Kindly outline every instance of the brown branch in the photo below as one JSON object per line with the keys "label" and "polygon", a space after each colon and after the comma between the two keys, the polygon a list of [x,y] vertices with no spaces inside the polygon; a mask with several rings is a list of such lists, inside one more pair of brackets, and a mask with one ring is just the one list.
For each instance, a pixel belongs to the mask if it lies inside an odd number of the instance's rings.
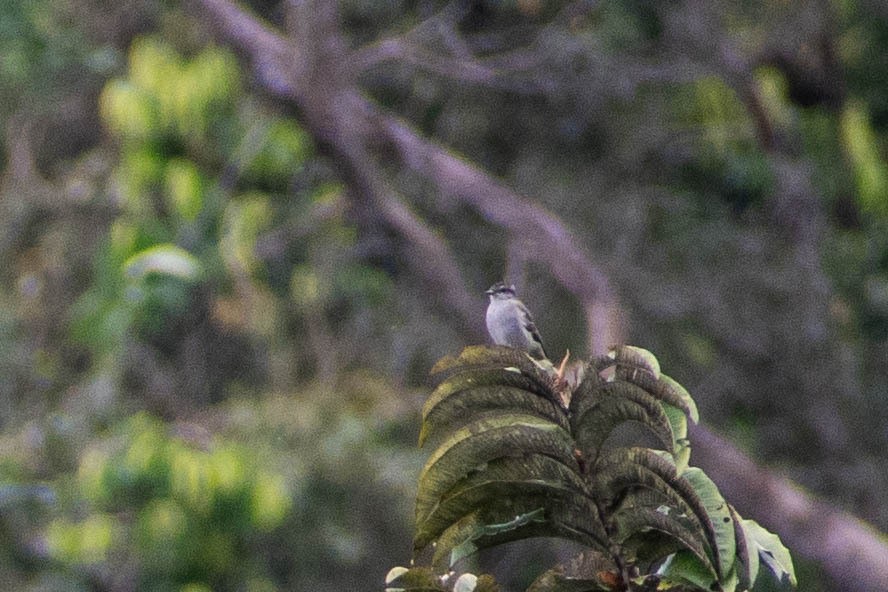
{"label": "brown branch", "polygon": [[451,80],[475,84],[522,94],[544,94],[552,91],[552,87],[542,77],[528,76],[522,79],[516,77],[515,69],[504,70],[487,65],[482,61],[469,58],[443,56],[416,45],[405,39],[395,38],[385,40],[361,50],[356,54],[353,63],[356,71],[365,71],[379,64],[395,61],[417,67]]}
{"label": "brown branch", "polygon": [[[457,32],[457,21],[466,9],[458,3],[451,3],[436,14],[401,35],[377,41],[355,51],[349,61],[354,71],[359,73],[380,64],[394,61],[420,68],[448,79],[500,89],[522,94],[554,94],[558,92],[556,81],[551,77],[550,60],[540,49],[540,40],[545,40],[553,33],[563,29],[593,10],[599,3],[583,0],[566,5],[546,26],[540,28],[535,41],[527,46],[481,58],[474,55],[463,38]],[[430,42],[436,35],[450,49],[452,55],[446,55],[429,48]]]}
{"label": "brown branch", "polygon": [[[491,222],[509,230],[512,235],[528,242],[533,258],[547,266],[561,283],[578,297],[589,319],[598,324],[590,327],[590,351],[596,354],[618,341],[613,322],[617,308],[616,299],[606,275],[594,264],[563,223],[543,207],[516,193],[485,172],[422,136],[407,124],[378,110],[353,87],[335,88],[335,97],[313,87],[325,100],[312,99],[294,86],[296,81],[282,60],[288,42],[257,23],[249,24],[256,19],[224,0],[197,0],[198,4],[215,15],[212,22],[224,36],[265,68],[267,73],[259,78],[269,91],[294,101],[301,109],[310,131],[337,157],[337,162],[359,195],[371,196],[378,213],[415,247],[420,269],[426,279],[439,278],[435,283],[445,289],[439,294],[447,299],[451,309],[459,313],[464,326],[477,327],[477,305],[465,289],[465,284],[446,243],[430,230],[385,182],[366,147],[382,137],[395,147],[403,164],[418,171],[436,183],[443,193],[460,200],[477,210]],[[262,37],[261,43],[243,40],[243,30],[252,30]],[[614,314],[602,315],[600,310],[608,310]],[[607,316],[611,322],[599,322]]]}
{"label": "brown branch", "polygon": [[740,514],[754,519],[767,528],[780,534],[783,541],[791,551],[818,562],[841,589],[847,592],[865,592],[875,590],[888,590],[888,540],[869,525],[855,517],[813,497],[791,481],[759,466],[732,445],[704,427],[696,425],[690,433],[694,446],[692,460],[710,476],[727,499],[736,501]]}
{"label": "brown branch", "polygon": [[[196,0],[195,4],[210,16],[212,25],[219,34],[250,58],[261,85],[273,95],[295,103],[303,112],[306,125],[318,141],[331,153],[358,201],[365,198],[371,202],[366,204],[412,247],[405,249],[406,258],[449,308],[456,313],[455,317],[467,334],[480,339],[478,303],[466,289],[463,277],[448,246],[406,203],[385,181],[364,148],[367,134],[366,126],[349,114],[348,98],[354,101],[354,93],[346,93],[344,97],[328,96],[340,83],[333,78],[339,67],[325,68],[318,54],[311,56],[312,67],[292,63],[291,59],[304,55],[302,49],[264,26],[254,17],[226,0]],[[310,39],[309,33],[317,38],[318,29],[312,30],[311,23],[296,20],[301,16],[305,19],[318,15],[310,6],[293,2],[290,9],[294,22],[291,26],[302,31],[304,35],[293,38],[311,44],[312,51],[320,51],[317,39]],[[310,77],[326,70],[328,87],[309,83]],[[322,15],[329,26],[329,11]],[[307,88],[299,88],[299,84],[305,84]]]}
{"label": "brown branch", "polygon": [[194,2],[208,18],[210,26],[226,38],[230,44],[251,58],[254,72],[257,76],[261,85],[268,91],[278,96],[294,99],[300,85],[294,78],[294,71],[283,66],[288,63],[302,63],[302,56],[298,55],[298,50],[256,18],[228,0],[195,0]]}
{"label": "brown branch", "polygon": [[[528,242],[531,258],[545,265],[559,281],[579,299],[590,322],[590,349],[592,353],[601,353],[609,346],[619,341],[614,320],[618,306],[608,278],[575,240],[569,229],[553,214],[538,204],[516,193],[482,170],[439,145],[422,137],[406,124],[393,117],[376,113],[375,118],[382,132],[397,148],[405,165],[415,169],[436,183],[442,193],[470,205],[492,223],[508,229],[514,237]],[[607,319],[595,311],[608,310]],[[373,109],[368,103],[364,109]]]}
{"label": "brown branch", "polygon": [[[455,313],[453,320],[465,334],[479,341],[483,336],[480,329],[481,310],[479,298],[474,297],[466,288],[466,282],[447,243],[414,211],[403,197],[388,184],[378,166],[363,146],[348,138],[342,138],[342,142],[330,147],[339,160],[339,167],[354,190],[354,197],[376,215],[380,215],[393,230],[408,243],[409,247],[404,249],[403,256],[412,264],[413,270],[429,284],[428,291]],[[350,108],[343,104],[338,107],[350,113]]]}

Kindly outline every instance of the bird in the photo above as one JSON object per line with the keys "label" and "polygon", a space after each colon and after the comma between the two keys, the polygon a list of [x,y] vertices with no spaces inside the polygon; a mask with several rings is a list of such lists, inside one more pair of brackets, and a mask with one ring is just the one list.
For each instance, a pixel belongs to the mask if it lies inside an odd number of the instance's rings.
{"label": "bird", "polygon": [[489,297],[489,303],[486,313],[486,323],[488,331],[494,343],[526,351],[533,358],[537,360],[548,360],[541,338],[529,310],[516,296],[515,286],[497,282],[485,292]]}

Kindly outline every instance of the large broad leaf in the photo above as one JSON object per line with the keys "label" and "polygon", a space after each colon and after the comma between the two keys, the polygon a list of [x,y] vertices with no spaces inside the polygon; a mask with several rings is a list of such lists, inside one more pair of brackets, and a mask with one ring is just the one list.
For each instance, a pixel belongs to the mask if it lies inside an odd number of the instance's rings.
{"label": "large broad leaf", "polygon": [[543,366],[522,350],[503,346],[468,346],[457,357],[447,356],[441,359],[431,370],[432,380],[438,383],[457,373],[496,369],[508,369],[524,375],[531,379],[538,384],[541,392],[553,390],[553,377],[549,366]]}
{"label": "large broad leaf", "polygon": [[511,413],[524,412],[539,416],[560,425],[565,430],[569,429],[567,415],[561,407],[550,398],[554,396],[547,392],[542,394],[528,389],[537,386],[522,374],[502,369],[460,373],[452,376],[438,386],[423,407],[423,421],[419,441],[422,446],[428,437],[435,433],[457,430],[481,414],[496,410],[505,410]]}
{"label": "large broad leaf", "polygon": [[[556,533],[551,523],[545,519],[545,510],[540,507],[530,511],[512,515],[510,519],[494,521],[494,513],[489,511],[470,514],[469,520],[460,522],[442,537],[435,551],[435,564],[441,564],[447,557],[446,566],[451,570],[460,560],[474,554],[481,549],[532,536],[556,535]],[[482,515],[486,516],[486,520],[479,519]]]}
{"label": "large broad leaf", "polygon": [[518,503],[546,510],[558,505],[561,499],[576,493],[562,486],[525,481],[523,482],[501,482],[489,483],[465,490],[447,500],[447,502],[436,508],[417,528],[414,540],[414,546],[417,551],[424,548],[437,538],[451,526],[476,509],[491,511],[498,510],[506,504],[510,506]]}
{"label": "large broad leaf", "polygon": [[[520,530],[532,523],[548,524],[545,518],[545,510],[539,506],[539,499],[505,499],[500,507],[480,509],[473,511],[452,524],[435,541],[432,565],[441,570],[448,571],[459,561],[472,553],[465,546],[482,537],[487,527],[505,524],[516,530]],[[414,557],[426,546],[418,546],[414,539]],[[477,545],[474,550],[478,550]]]}
{"label": "large broad leaf", "polygon": [[[551,495],[535,495],[499,496],[493,499],[494,503],[479,505],[474,511],[454,522],[437,538],[433,562],[440,567],[449,568],[462,557],[479,549],[515,540],[538,536],[557,537],[574,541],[589,547],[607,551],[609,547],[608,536],[590,499],[570,491],[564,491]],[[516,517],[526,518],[516,521]]]}
{"label": "large broad leaf", "polygon": [[681,497],[676,495],[671,486],[678,479],[675,466],[670,459],[650,449],[639,447],[604,450],[591,470],[593,489],[601,502],[611,504],[623,499],[629,490],[643,488],[659,491],[668,498],[681,502]]}
{"label": "large broad leaf", "polygon": [[[719,577],[724,575],[719,545],[728,546],[728,542],[723,539],[723,527],[731,524],[721,525],[717,531],[706,503],[716,505],[711,499],[703,500],[691,481],[677,475],[675,466],[668,455],[644,448],[629,448],[606,451],[593,471],[595,494],[615,511],[629,495],[638,495],[636,490],[645,489],[660,495],[667,504],[675,506],[680,514],[684,514],[696,520],[707,544],[710,559]],[[708,496],[711,492],[704,487],[703,491]],[[733,550],[729,556],[732,563],[734,555]]]}
{"label": "large broad leaf", "polygon": [[452,569],[459,561],[485,548],[534,536],[556,536],[552,525],[545,517],[546,510],[538,506],[539,498],[520,498],[509,499],[502,508],[478,510],[464,516],[445,530],[436,543],[432,564],[446,570]]}
{"label": "large broad leaf", "polygon": [[[528,511],[508,514],[496,514],[489,512],[475,514],[465,517],[442,534],[437,541],[432,564],[440,568],[451,569],[458,561],[481,550],[514,541],[535,537],[555,537],[573,541],[592,548],[607,551],[605,534],[592,532],[601,526],[591,524],[589,513],[582,519],[585,524],[568,525],[566,521],[559,518],[557,509],[551,517],[543,508],[533,509],[528,505]],[[522,501],[518,499],[519,507]]]}
{"label": "large broad leaf", "polygon": [[460,381],[456,383],[464,388],[472,386],[496,385],[511,386],[534,393],[544,398],[555,400],[554,389],[549,385],[538,380],[534,377],[523,372],[520,368],[513,366],[488,366],[480,367],[463,367],[452,370],[444,380],[440,381],[438,385],[453,381]]}
{"label": "large broad leaf", "polygon": [[699,413],[695,402],[687,390],[682,385],[666,374],[661,374],[656,386],[654,394],[662,400],[667,402],[679,399],[683,404],[676,405],[684,411],[694,424],[699,423]]}
{"label": "large broad leaf", "polygon": [[755,582],[759,571],[759,557],[757,549],[751,547],[742,524],[742,519],[733,507],[729,505],[733,523],[737,549],[736,553],[737,559],[735,564],[739,578],[739,582],[741,589],[750,589]]}
{"label": "large broad leaf", "polygon": [[704,566],[708,568],[713,578],[717,577],[714,566],[709,558],[705,536],[697,520],[673,506],[667,504],[649,505],[649,501],[638,497],[630,497],[623,503],[613,519],[621,543],[628,556],[634,556],[635,563],[651,565],[684,548],[697,557]]}
{"label": "large broad leaf", "polygon": [[710,568],[695,555],[688,551],[679,551],[667,559],[661,566],[657,572],[667,584],[687,584],[703,590],[718,591],[725,590]]}
{"label": "large broad leaf", "polygon": [[609,377],[609,381],[626,381],[641,387],[657,399],[682,410],[696,424],[699,420],[699,414],[695,403],[685,388],[672,378],[661,373],[659,363],[652,353],[641,348],[630,346],[623,346],[612,350],[606,355],[595,358],[590,361],[590,367],[595,371],[586,373],[597,378],[600,373],[610,367],[617,367],[614,375]]}
{"label": "large broad leaf", "polygon": [[417,523],[421,523],[437,504],[442,495],[468,474],[481,468],[486,463],[497,458],[508,456],[523,456],[534,453],[548,456],[560,462],[573,471],[579,473],[579,467],[573,453],[573,440],[567,432],[556,424],[531,415],[517,413],[478,418],[454,433],[438,447],[427,462],[420,475],[416,504]]}
{"label": "large broad leaf", "polygon": [[611,366],[616,366],[618,378],[625,379],[640,373],[649,375],[656,380],[660,375],[660,366],[656,357],[650,351],[634,346],[623,345],[612,349],[606,355],[592,361],[593,367],[600,371]]}
{"label": "large broad leaf", "polygon": [[788,583],[793,586],[797,585],[793,563],[789,552],[777,535],[766,530],[753,520],[743,519],[741,523],[745,535],[746,543],[750,549],[750,553],[756,551],[760,561],[760,565],[766,566],[778,581],[784,584]]}
{"label": "large broad leaf", "polygon": [[465,516],[453,524],[437,538],[432,564],[440,569],[449,570],[460,560],[482,549],[513,541],[534,537],[556,537],[574,541],[592,547],[602,547],[604,534],[585,529],[581,526],[571,527],[558,517],[563,513],[556,510],[551,512],[539,506],[541,499],[520,497],[506,500],[497,508],[486,508]]}
{"label": "large broad leaf", "polygon": [[672,451],[672,455],[678,472],[681,473],[687,468],[690,456],[691,450],[690,442],[687,436],[687,417],[681,409],[665,403],[660,403],[663,409],[671,426],[674,440],[674,446]]}
{"label": "large broad leaf", "polygon": [[708,521],[704,521],[704,525],[711,526],[713,537],[710,541],[716,553],[715,563],[719,577],[724,578],[731,570],[735,561],[736,553],[736,542],[734,532],[734,525],[730,509],[715,485],[707,475],[699,468],[690,467],[680,477],[691,484],[705,511]]}
{"label": "large broad leaf", "polygon": [[424,547],[454,522],[475,511],[500,507],[503,501],[521,497],[536,500],[535,504],[551,512],[566,503],[583,508],[586,515],[594,508],[585,484],[577,474],[552,458],[537,453],[523,456],[498,458],[489,462],[482,468],[468,475],[443,494],[429,514],[417,523],[414,545],[419,548]]}
{"label": "large broad leaf", "polygon": [[602,445],[611,433],[624,422],[631,421],[641,423],[654,434],[666,450],[672,452],[676,446],[670,421],[661,404],[641,388],[626,382],[606,382],[591,390],[582,390],[582,396],[573,396],[571,403],[571,420],[577,445],[588,462],[593,463],[599,454]]}
{"label": "large broad leaf", "polygon": [[663,373],[655,378],[651,373],[643,372],[634,372],[625,375],[624,380],[641,387],[657,399],[680,409],[696,424],[699,420],[699,414],[695,403],[688,392],[676,381]]}

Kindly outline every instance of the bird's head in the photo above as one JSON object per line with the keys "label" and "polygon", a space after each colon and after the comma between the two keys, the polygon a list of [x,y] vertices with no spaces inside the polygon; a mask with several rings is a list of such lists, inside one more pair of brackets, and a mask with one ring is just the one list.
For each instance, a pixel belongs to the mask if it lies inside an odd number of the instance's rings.
{"label": "bird's head", "polygon": [[497,282],[487,290],[485,293],[490,296],[491,300],[495,299],[506,300],[515,297],[515,287],[512,285],[507,285],[502,282]]}

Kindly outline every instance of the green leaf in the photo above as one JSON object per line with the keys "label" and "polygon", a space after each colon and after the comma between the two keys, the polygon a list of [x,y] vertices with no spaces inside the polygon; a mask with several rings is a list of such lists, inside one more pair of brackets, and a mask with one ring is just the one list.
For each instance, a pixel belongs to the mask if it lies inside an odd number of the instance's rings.
{"label": "green leaf", "polygon": [[758,575],[760,565],[758,551],[750,546],[751,542],[747,540],[747,535],[742,523],[742,519],[733,507],[729,505],[733,523],[737,548],[737,561],[735,564],[738,574],[741,589],[750,589],[755,582]]}
{"label": "green leaf", "polygon": [[647,448],[631,447],[603,451],[592,470],[594,489],[597,496],[603,501],[622,499],[630,489],[645,488],[660,492],[668,499],[673,499],[680,504],[683,499],[673,490],[672,485],[677,479],[675,466],[670,460]]}
{"label": "green leaf", "polygon": [[583,389],[576,392],[571,400],[572,422],[577,446],[590,463],[595,461],[603,443],[616,428],[627,421],[634,421],[642,424],[654,434],[666,450],[671,452],[676,448],[672,429],[669,419],[660,403],[653,397],[637,386],[623,382],[608,382],[602,384],[593,390]]}
{"label": "green leaf", "polygon": [[[526,374],[519,368],[514,366],[500,367],[463,366],[458,369],[453,369],[447,372],[447,376],[440,383],[445,384],[453,382],[467,387],[472,385],[485,386],[499,385],[515,387],[535,394],[543,398],[554,400],[556,395],[550,385],[539,381],[536,377]],[[439,375],[435,378],[440,378],[444,375]]]}
{"label": "green leaf", "polygon": [[657,383],[655,395],[662,400],[667,402],[678,399],[684,404],[676,405],[685,412],[694,424],[699,423],[699,413],[695,402],[688,391],[679,383],[669,376],[662,373]]}
{"label": "green leaf", "polygon": [[650,373],[638,372],[625,375],[625,380],[642,388],[657,399],[682,410],[695,424],[699,422],[699,414],[695,403],[686,389],[673,379],[662,374],[658,378],[654,378]]}
{"label": "green leaf", "polygon": [[166,190],[165,194],[170,211],[179,217],[189,222],[193,222],[203,209],[204,201],[205,183],[198,169],[191,161],[181,158],[173,158],[167,164],[164,178]]}
{"label": "green leaf", "polygon": [[438,576],[429,567],[413,567],[409,569],[401,567],[395,567],[390,570],[386,576],[385,583],[387,587],[386,590],[401,590],[405,592],[445,592],[445,589],[440,584]]}
{"label": "green leaf", "polygon": [[397,566],[390,569],[385,578],[385,582],[388,586],[388,584],[396,583],[400,577],[406,574],[410,571],[408,568],[401,566]]}
{"label": "green leaf", "polygon": [[587,515],[595,509],[588,496],[585,485],[579,477],[559,462],[543,455],[534,454],[521,457],[508,457],[492,460],[476,472],[471,473],[442,495],[439,502],[425,518],[417,522],[414,544],[418,548],[422,548],[460,518],[475,511],[498,507],[504,499],[529,498],[539,500],[534,503],[550,511],[570,499],[572,505],[580,506]]}
{"label": "green leaf", "polygon": [[248,179],[280,180],[291,176],[302,167],[305,161],[309,156],[312,148],[310,139],[307,133],[291,119],[276,119],[265,124],[261,138],[257,138],[261,144],[250,159],[245,165],[243,173]]}
{"label": "green leaf", "polygon": [[420,475],[416,504],[417,523],[421,523],[429,514],[443,494],[465,476],[491,460],[506,456],[522,456],[533,453],[549,456],[557,460],[573,471],[580,472],[573,454],[573,440],[565,430],[556,424],[528,414],[514,413],[476,419],[457,431],[441,444],[428,460]]}
{"label": "green leaf", "polygon": [[655,381],[660,377],[660,367],[659,362],[655,356],[649,351],[635,346],[624,345],[610,350],[608,356],[613,360],[617,367],[617,377],[624,379],[628,379],[647,372]]}
{"label": "green leaf", "polygon": [[690,467],[681,475],[681,479],[685,480],[690,483],[702,504],[711,527],[714,539],[710,541],[716,554],[715,563],[719,577],[724,578],[732,569],[736,556],[736,544],[733,521],[729,507],[710,478],[700,468]]}
{"label": "green leaf", "polygon": [[509,539],[516,540],[512,537],[523,538],[522,528],[526,531],[528,527],[546,525],[545,510],[541,508],[515,516],[512,520],[498,523],[486,524],[479,522],[473,525],[472,529],[459,545],[452,548],[449,564],[450,568],[463,558],[472,555],[480,549],[491,545],[495,539],[502,543]]}
{"label": "green leaf", "polygon": [[858,101],[850,101],[843,110],[840,118],[841,140],[854,171],[857,192],[855,192],[862,211],[867,214],[882,218],[888,215],[888,205],[884,197],[888,191],[888,167],[886,167],[879,135],[872,125],[870,116],[865,106]]}
{"label": "green leaf", "polygon": [[[432,564],[438,569],[449,570],[459,561],[479,550],[506,542],[540,535],[547,536],[559,536],[556,525],[544,518],[545,509],[541,508],[539,498],[523,497],[503,500],[499,507],[481,509],[465,516],[448,527],[435,542]],[[501,528],[497,525],[510,524],[510,528]],[[414,554],[421,549],[415,546]]]}
{"label": "green leaf", "polygon": [[560,406],[548,398],[526,388],[527,379],[522,375],[500,369],[500,371],[468,372],[452,376],[438,386],[423,406],[423,422],[419,439],[420,447],[434,433],[457,429],[483,413],[496,410],[505,410],[510,413],[523,412],[539,416],[559,425],[567,431],[569,426],[566,414]]}
{"label": "green leaf", "polygon": [[556,537],[577,542],[588,547],[606,550],[606,536],[602,527],[594,518],[587,505],[584,510],[573,508],[568,504],[560,504],[550,509],[539,507],[540,498],[516,498],[503,500],[499,507],[480,510],[464,517],[447,529],[437,540],[432,564],[443,569],[449,569],[461,559],[482,549],[513,541],[536,537]]}
{"label": "green leaf", "polygon": [[503,346],[468,346],[457,357],[447,356],[441,359],[431,370],[432,380],[438,383],[457,373],[490,370],[507,370],[515,374],[523,375],[532,380],[536,387],[530,390],[544,394],[549,393],[551,398],[555,399],[553,387],[553,376],[543,368],[525,352],[517,349]]}
{"label": "green leaf", "polygon": [[674,439],[674,446],[672,450],[672,454],[677,470],[679,474],[687,468],[691,451],[691,447],[687,435],[687,417],[681,409],[665,403],[661,403],[663,409],[671,426]]}
{"label": "green leaf", "polygon": [[123,265],[127,276],[133,279],[141,279],[150,274],[154,273],[176,277],[185,280],[196,280],[201,271],[201,267],[199,262],[192,254],[173,244],[161,244],[141,251],[128,259]]}
{"label": "green leaf", "polygon": [[[701,529],[697,520],[673,506],[662,504],[654,506],[642,497],[630,495],[615,514],[614,523],[617,527],[618,536],[623,547],[634,554],[637,562],[652,564],[681,549],[689,550],[705,566],[710,570],[712,577],[716,577],[715,569],[707,553],[706,533]],[[658,534],[667,537],[666,541]]]}
{"label": "green leaf", "polygon": [[741,523],[746,537],[746,541],[752,550],[757,551],[761,564],[765,565],[772,573],[776,580],[784,584],[788,583],[793,586],[798,585],[791,556],[788,549],[784,546],[779,536],[766,530],[753,520],[743,519]]}
{"label": "green leaf", "polygon": [[702,590],[722,590],[719,582],[710,569],[699,558],[689,551],[679,551],[668,558],[658,570],[657,574],[670,583],[690,584],[698,587]]}

